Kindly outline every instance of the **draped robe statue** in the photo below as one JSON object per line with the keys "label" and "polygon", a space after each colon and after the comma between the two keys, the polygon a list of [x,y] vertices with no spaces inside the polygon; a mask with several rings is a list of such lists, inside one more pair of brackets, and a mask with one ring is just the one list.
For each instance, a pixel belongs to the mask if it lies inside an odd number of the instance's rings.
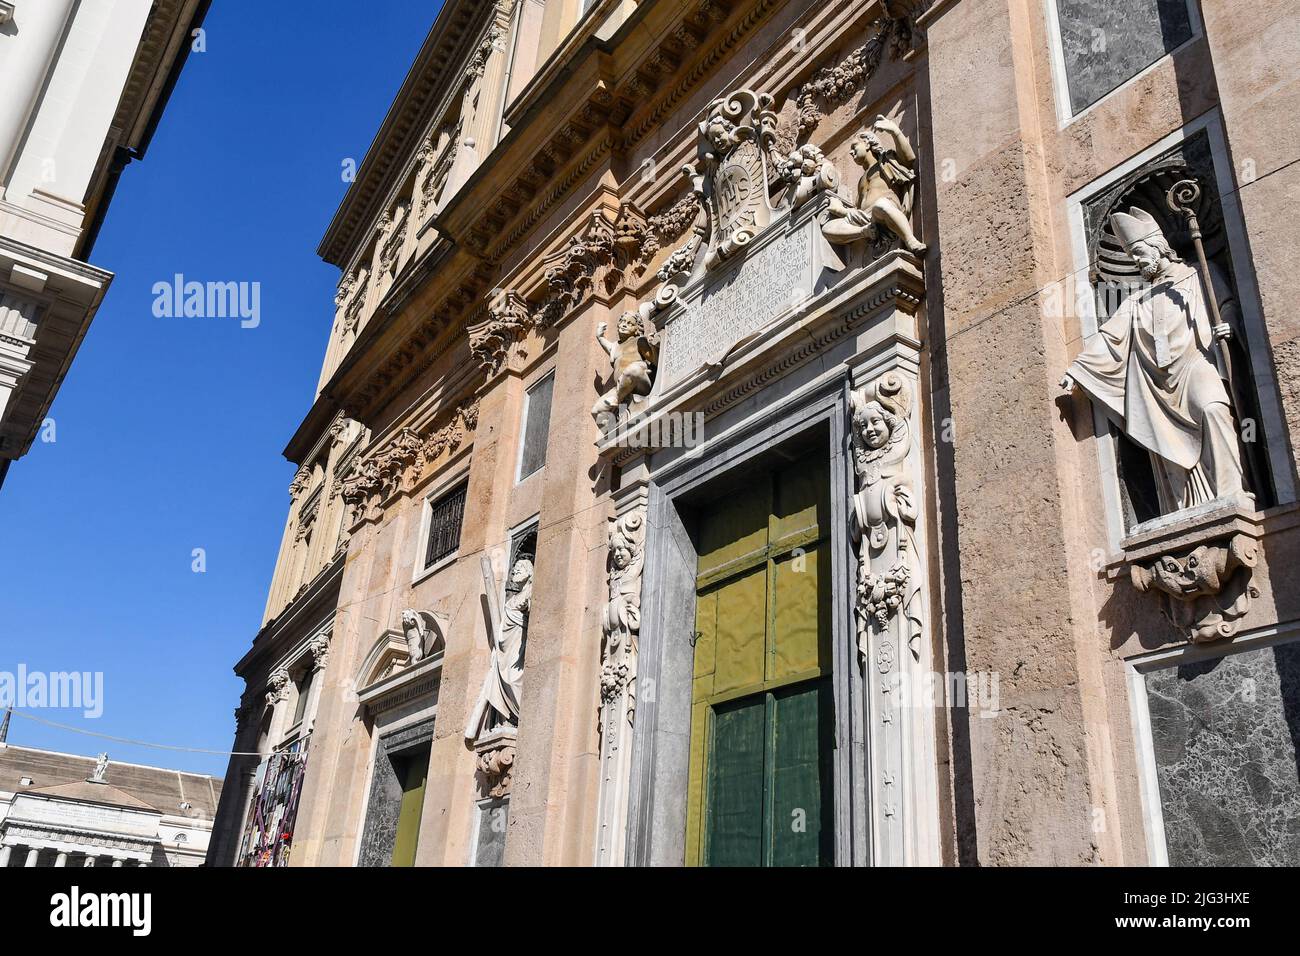
{"label": "draped robe statue", "polygon": [[465,737],[472,742],[484,734],[504,725],[517,726],[520,712],[519,704],[524,664],[526,630],[531,601],[533,562],[528,558],[519,558],[511,569],[510,580],[517,589],[507,595],[501,619],[492,638],[492,653],[490,666],[477,702],[466,727]]}
{"label": "draped robe statue", "polygon": [[1243,469],[1231,407],[1215,348],[1215,337],[1227,338],[1232,330],[1226,323],[1214,328],[1198,272],[1175,255],[1154,219],[1147,212],[1132,207],[1129,212],[1112,214],[1111,225],[1148,284],[1130,293],[1070,366],[1061,384],[1068,392],[1077,384],[1131,440],[1152,453],[1162,511],[1167,513],[1243,493]]}

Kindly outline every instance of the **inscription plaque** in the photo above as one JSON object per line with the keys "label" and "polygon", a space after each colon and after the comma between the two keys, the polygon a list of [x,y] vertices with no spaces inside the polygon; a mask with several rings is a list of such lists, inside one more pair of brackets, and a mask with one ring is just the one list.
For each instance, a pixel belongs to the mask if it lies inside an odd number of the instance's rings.
{"label": "inscription plaque", "polygon": [[665,330],[659,369],[661,386],[669,386],[706,362],[717,360],[735,343],[758,330],[811,294],[811,248],[810,231],[806,225],[753,251],[717,281],[707,283],[699,293],[687,296],[683,310],[669,321]]}

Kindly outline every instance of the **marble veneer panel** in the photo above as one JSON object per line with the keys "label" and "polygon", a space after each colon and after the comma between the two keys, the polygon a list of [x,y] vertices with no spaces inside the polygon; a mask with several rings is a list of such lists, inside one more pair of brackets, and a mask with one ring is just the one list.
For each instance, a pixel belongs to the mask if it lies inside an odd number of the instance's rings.
{"label": "marble veneer panel", "polygon": [[1300,641],[1149,672],[1145,677],[1169,863],[1173,865],[1300,865],[1300,781],[1296,752],[1300,741]]}
{"label": "marble veneer panel", "polygon": [[1057,3],[1058,18],[1072,110],[1077,113],[1113,90],[1163,56],[1191,38],[1192,28],[1186,0],[1052,0]]}

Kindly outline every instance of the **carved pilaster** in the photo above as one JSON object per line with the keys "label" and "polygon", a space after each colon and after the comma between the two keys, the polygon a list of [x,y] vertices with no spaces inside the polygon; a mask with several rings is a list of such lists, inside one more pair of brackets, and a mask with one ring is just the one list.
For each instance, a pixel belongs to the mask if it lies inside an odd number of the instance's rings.
{"label": "carved pilaster", "polygon": [[646,534],[646,489],[643,482],[621,490],[616,515],[610,519],[608,564],[608,598],[602,614],[602,666],[599,711],[601,742],[601,784],[598,813],[597,865],[623,864],[632,740],[636,706],[636,682],[641,613],[641,600]]}
{"label": "carved pilaster", "polygon": [[854,623],[867,705],[869,806],[873,809],[873,861],[880,865],[938,864],[937,780],[934,766],[933,711],[928,694],[933,680],[922,525],[923,510],[921,450],[917,441],[917,380],[914,367],[895,356],[868,374],[849,396],[851,452],[855,486],[851,504],[850,537],[855,549]]}

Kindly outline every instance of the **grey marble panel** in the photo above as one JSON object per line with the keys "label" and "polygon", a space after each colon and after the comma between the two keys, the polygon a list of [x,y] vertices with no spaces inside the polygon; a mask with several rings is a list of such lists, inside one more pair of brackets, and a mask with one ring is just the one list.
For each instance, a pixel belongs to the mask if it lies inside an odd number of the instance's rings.
{"label": "grey marble panel", "polygon": [[475,858],[475,867],[498,867],[503,865],[509,812],[509,799],[505,798],[480,805],[479,810],[480,817]]}
{"label": "grey marble panel", "polygon": [[1145,677],[1169,863],[1176,866],[1300,865],[1300,776],[1296,754],[1300,739],[1300,641],[1150,672]]}
{"label": "grey marble panel", "polygon": [[1116,88],[1164,55],[1192,38],[1192,27],[1186,0],[1056,0],[1071,107],[1077,113]]}
{"label": "grey marble panel", "polygon": [[365,867],[385,867],[391,864],[402,797],[402,788],[390,758],[382,751],[376,755],[358,865]]}

